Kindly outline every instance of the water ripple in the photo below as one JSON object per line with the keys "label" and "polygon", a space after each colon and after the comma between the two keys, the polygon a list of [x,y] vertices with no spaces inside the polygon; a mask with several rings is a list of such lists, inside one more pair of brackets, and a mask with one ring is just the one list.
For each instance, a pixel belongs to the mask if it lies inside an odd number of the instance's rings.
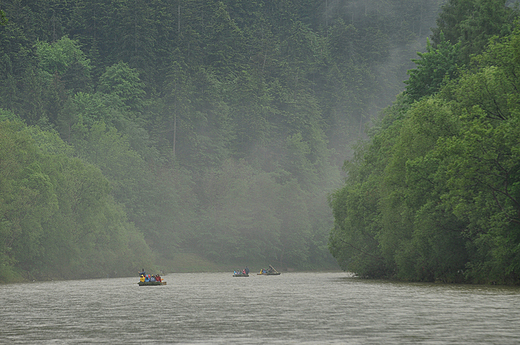
{"label": "water ripple", "polygon": [[356,279],[345,273],[329,273],[286,273],[279,276],[260,276],[252,275],[248,278],[234,278],[228,273],[171,274],[165,277],[169,285],[154,287],[139,287],[134,278],[33,283],[0,286],[0,302],[2,306],[0,317],[0,343],[17,344],[133,344],[148,343],[171,344],[450,344],[520,344],[520,288],[426,284],[407,284]]}

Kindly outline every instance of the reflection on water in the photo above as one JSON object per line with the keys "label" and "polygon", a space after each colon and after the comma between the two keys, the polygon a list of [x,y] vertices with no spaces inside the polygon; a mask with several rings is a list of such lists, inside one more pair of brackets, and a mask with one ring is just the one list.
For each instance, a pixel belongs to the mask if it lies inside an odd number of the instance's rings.
{"label": "reflection on water", "polygon": [[127,344],[150,343],[241,344],[507,344],[520,344],[520,289],[507,287],[396,283],[356,279],[343,272],[328,273],[286,273],[279,276],[262,276],[252,275],[248,278],[233,278],[231,273],[170,274],[164,277],[168,286],[139,287],[135,278],[33,283],[0,286],[0,343],[13,344]]}

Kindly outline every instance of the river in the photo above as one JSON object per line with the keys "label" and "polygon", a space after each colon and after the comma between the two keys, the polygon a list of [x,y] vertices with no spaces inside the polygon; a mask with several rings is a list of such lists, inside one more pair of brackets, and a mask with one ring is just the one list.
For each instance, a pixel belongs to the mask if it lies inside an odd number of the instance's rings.
{"label": "river", "polygon": [[168,344],[172,343],[187,344],[520,344],[520,288],[514,287],[400,283],[359,279],[343,272],[322,273],[283,273],[279,276],[260,276],[253,274],[246,278],[234,278],[231,273],[194,273],[170,274],[164,277],[167,286],[138,287],[136,278],[64,281],[0,285],[0,344],[136,344],[145,343]]}

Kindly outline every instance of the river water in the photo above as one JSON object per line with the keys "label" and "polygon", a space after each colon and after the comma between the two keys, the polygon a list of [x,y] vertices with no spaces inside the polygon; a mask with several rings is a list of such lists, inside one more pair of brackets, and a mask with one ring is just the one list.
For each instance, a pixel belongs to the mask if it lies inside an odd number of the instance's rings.
{"label": "river water", "polygon": [[166,344],[173,343],[196,344],[520,344],[520,288],[510,287],[399,283],[358,279],[342,272],[324,273],[283,273],[279,276],[259,276],[253,273],[247,278],[234,278],[231,273],[218,273],[172,274],[165,276],[166,286],[138,287],[136,278],[43,282],[4,285],[0,286],[0,344],[134,344],[147,343]]}

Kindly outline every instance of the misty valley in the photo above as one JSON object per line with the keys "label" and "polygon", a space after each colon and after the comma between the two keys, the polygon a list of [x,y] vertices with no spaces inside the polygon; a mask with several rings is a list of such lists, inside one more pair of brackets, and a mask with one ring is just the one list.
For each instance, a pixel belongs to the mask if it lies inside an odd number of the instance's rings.
{"label": "misty valley", "polygon": [[520,57],[519,1],[493,0],[342,0],[248,0],[137,0],[130,2],[110,0],[31,0],[0,3],[0,283],[133,276],[143,267],[152,272],[233,271],[233,267],[275,267],[282,272],[344,270],[359,277],[419,282],[520,284]]}

